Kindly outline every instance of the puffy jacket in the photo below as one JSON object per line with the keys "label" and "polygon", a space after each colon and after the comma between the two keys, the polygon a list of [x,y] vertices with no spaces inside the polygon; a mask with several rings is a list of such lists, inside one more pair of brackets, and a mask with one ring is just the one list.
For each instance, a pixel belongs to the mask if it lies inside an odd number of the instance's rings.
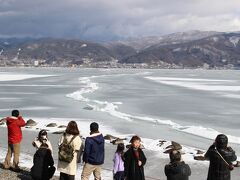
{"label": "puffy jacket", "polygon": [[21,116],[17,117],[8,117],[6,118],[6,122],[8,129],[8,143],[11,144],[16,144],[21,142],[22,138],[22,134],[21,127],[25,126],[25,122]]}
{"label": "puffy jacket", "polygon": [[102,134],[100,133],[95,133],[86,138],[85,143],[85,147],[84,149],[83,160],[86,164],[87,163],[94,165],[100,165],[104,163],[104,139]]}
{"label": "puffy jacket", "polygon": [[[230,172],[229,168],[223,160],[217,153],[214,145],[212,145],[208,150],[205,155],[206,158],[210,160],[210,163],[208,172],[208,176],[207,180],[229,180],[231,179]],[[237,159],[237,158],[234,151],[233,151],[231,147],[229,147],[225,148],[217,149],[218,151],[222,156],[228,163],[229,164],[233,164],[231,163]]]}
{"label": "puffy jacket", "polygon": [[171,163],[165,166],[165,175],[167,176],[167,180],[186,180],[190,179],[188,178],[191,174],[191,171],[189,166],[182,161],[182,162]]}

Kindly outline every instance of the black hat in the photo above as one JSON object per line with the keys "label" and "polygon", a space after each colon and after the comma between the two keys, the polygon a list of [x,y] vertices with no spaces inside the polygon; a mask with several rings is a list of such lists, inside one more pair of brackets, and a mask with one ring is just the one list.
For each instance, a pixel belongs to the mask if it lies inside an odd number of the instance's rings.
{"label": "black hat", "polygon": [[93,132],[97,132],[99,128],[99,127],[98,123],[94,122],[90,124],[90,131]]}
{"label": "black hat", "polygon": [[228,137],[227,136],[223,134],[219,134],[216,138],[215,140],[216,144],[216,147],[219,148],[226,148],[228,143]]}

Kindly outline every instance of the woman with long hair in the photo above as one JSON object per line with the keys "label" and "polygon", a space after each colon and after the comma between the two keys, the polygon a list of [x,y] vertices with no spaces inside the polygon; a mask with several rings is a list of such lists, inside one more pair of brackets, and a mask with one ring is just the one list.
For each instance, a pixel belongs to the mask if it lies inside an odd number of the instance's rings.
{"label": "woman with long hair", "polygon": [[80,133],[76,122],[74,121],[70,121],[72,122],[69,122],[65,132],[60,139],[59,144],[59,151],[58,155],[59,155],[58,167],[58,171],[60,171],[60,180],[74,180],[75,178],[77,167],[77,154],[79,150],[82,143],[79,134],[80,136]]}

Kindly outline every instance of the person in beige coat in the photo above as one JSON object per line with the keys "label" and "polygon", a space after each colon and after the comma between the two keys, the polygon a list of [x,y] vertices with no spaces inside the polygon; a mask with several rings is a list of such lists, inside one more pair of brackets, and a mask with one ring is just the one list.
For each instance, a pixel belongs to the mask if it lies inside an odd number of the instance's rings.
{"label": "person in beige coat", "polygon": [[59,160],[58,163],[58,170],[60,173],[60,180],[74,180],[75,178],[77,167],[77,155],[79,150],[82,143],[82,142],[79,135],[80,134],[78,128],[77,124],[75,121],[71,121],[68,125],[65,132],[60,139],[59,143],[59,147],[63,142],[65,138],[69,144],[69,141],[71,146],[72,144],[74,151],[74,155],[72,160],[70,163]]}

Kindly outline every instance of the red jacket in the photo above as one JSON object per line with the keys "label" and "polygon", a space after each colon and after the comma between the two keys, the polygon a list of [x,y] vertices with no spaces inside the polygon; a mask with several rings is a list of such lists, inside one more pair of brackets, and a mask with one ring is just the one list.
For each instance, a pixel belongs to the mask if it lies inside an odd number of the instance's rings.
{"label": "red jacket", "polygon": [[22,138],[22,134],[21,127],[25,126],[25,122],[21,116],[17,117],[7,117],[6,120],[7,125],[8,129],[8,143],[11,144],[16,144],[21,142]]}

